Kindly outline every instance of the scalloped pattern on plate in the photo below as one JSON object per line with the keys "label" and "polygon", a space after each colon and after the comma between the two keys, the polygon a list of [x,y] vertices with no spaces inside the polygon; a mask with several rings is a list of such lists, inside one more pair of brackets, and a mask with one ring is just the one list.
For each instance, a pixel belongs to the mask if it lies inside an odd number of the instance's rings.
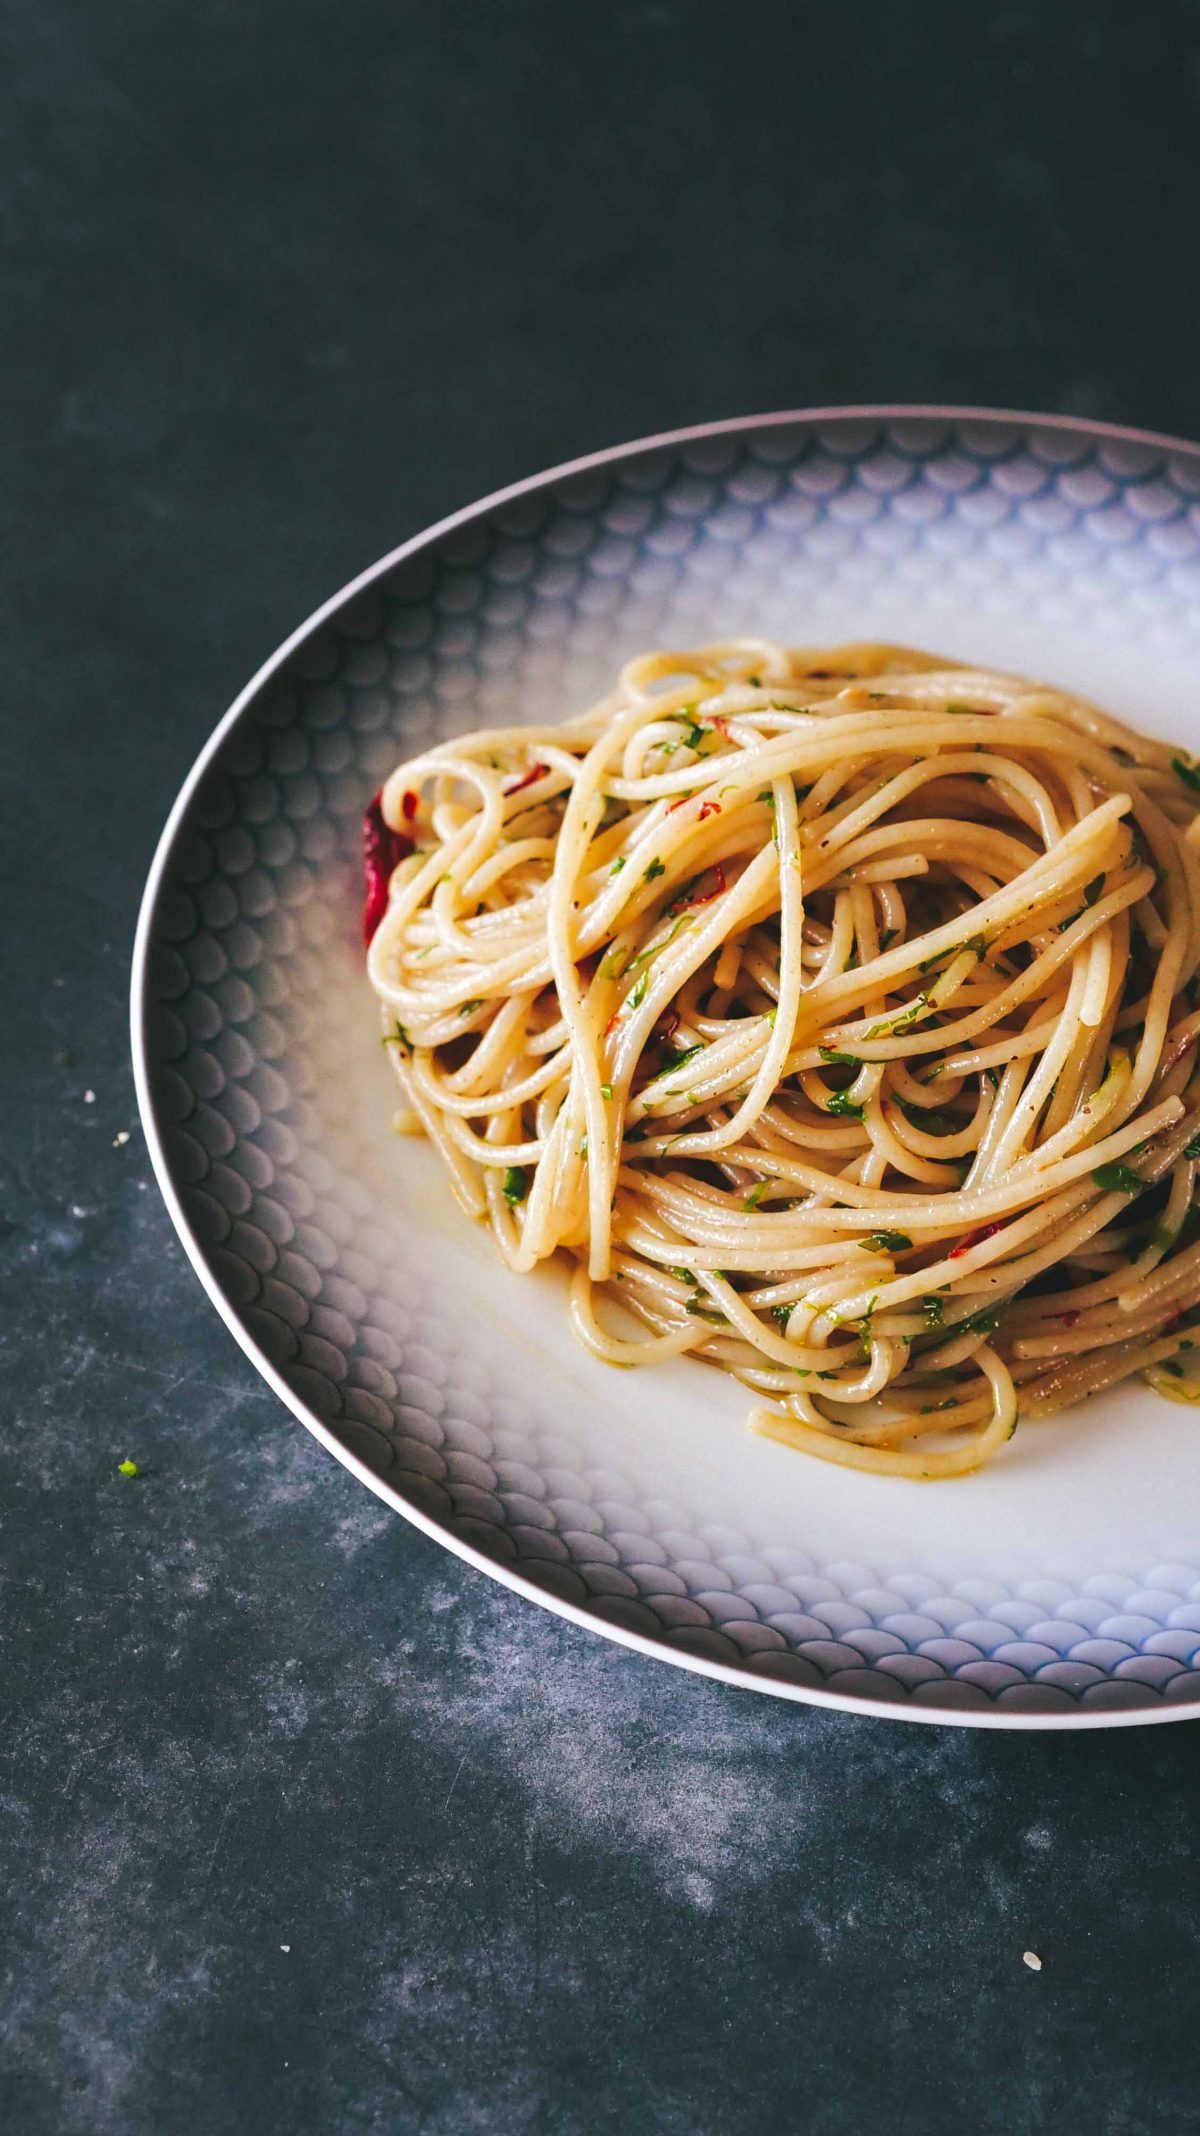
{"label": "scalloped pattern on plate", "polygon": [[885,632],[986,656],[1017,614],[1042,632],[1088,643],[1195,663],[1200,635],[1200,454],[1028,419],[853,416],[791,420],[662,442],[530,485],[411,546],[312,628],[250,691],[184,802],[144,914],[140,1042],[150,1138],[225,1311],[309,1414],[373,1472],[394,1503],[603,1627],[800,1695],[815,1691],[964,1718],[1195,1706],[1200,1700],[1200,1535],[1193,1559],[1007,1582],[823,1557],[819,1539],[714,1517],[701,1489],[658,1492],[619,1449],[613,1454],[493,1366],[495,1352],[475,1342],[406,1194],[403,1147],[379,1184],[389,1107],[358,943],[358,843],[363,804],[399,758],[470,725],[552,716],[586,701],[634,648],[758,628],[810,641]]}

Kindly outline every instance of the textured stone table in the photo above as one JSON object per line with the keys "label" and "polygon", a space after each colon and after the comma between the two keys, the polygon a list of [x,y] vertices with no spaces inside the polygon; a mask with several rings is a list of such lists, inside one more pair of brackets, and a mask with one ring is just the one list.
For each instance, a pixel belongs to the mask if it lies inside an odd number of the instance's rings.
{"label": "textured stone table", "polygon": [[2,1727],[0,1731],[0,2124],[15,2136],[241,2136],[241,2131],[622,2132],[744,2136],[1200,2130],[1195,2038],[1200,2006],[1200,1732],[1187,1726],[1069,1738],[975,1735],[834,1717],[705,1683],[577,1632],[463,1567],[359,1490],[265,1391],[200,1294],[158,1200],[134,1117],[125,1037],[127,966],[138,893],[162,819],[197,747],[250,669],[321,598],[409,531],[504,480],[612,440],[721,413],[825,401],[936,397],[1048,407],[1198,432],[1200,9],[932,4],[614,0],[614,5],[297,0],[11,0],[0,26],[0,514],[4,515],[5,1087]]}

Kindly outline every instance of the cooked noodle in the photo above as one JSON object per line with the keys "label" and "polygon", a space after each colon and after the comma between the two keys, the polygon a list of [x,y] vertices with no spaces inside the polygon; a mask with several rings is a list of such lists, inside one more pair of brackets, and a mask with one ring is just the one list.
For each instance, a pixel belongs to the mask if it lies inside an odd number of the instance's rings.
{"label": "cooked noodle", "polygon": [[824,1458],[875,1471],[941,1478],[979,1467],[1027,1419],[1140,1371],[1184,1399],[1188,1318],[1200,1302],[1200,1231],[1191,1201],[1200,1143],[1194,979],[1200,955],[1200,872],[1195,849],[1200,768],[1068,693],[882,644],[808,653],[750,639],[632,659],[609,698],[563,725],[485,731],[434,748],[395,771],[380,795],[384,823],[416,847],[395,867],[368,963],[407,1112],[437,1147],[462,1207],[488,1221],[505,1262],[522,1273],[563,1247],[575,1258],[570,1315],[592,1353],[620,1366],[691,1354],[725,1367],[761,1397],[753,1427]]}

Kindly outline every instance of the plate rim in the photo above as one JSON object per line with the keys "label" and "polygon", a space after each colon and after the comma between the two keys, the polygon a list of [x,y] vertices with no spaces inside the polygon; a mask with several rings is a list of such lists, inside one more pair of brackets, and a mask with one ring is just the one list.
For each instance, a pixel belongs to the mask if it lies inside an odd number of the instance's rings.
{"label": "plate rim", "polygon": [[742,1667],[671,1647],[666,1642],[609,1621],[541,1586],[519,1570],[493,1558],[405,1499],[345,1444],[290,1387],[255,1341],[208,1264],[177,1191],[159,1128],[151,1089],[147,1041],[148,971],[156,906],[172,848],[210,763],[249,706],[300,645],[377,580],[439,539],[534,491],[651,451],[782,426],[853,420],[971,422],[1040,427],[1200,457],[1200,443],[1165,433],[1091,418],[969,405],[924,403],[847,403],[718,419],[653,434],[578,456],[502,487],[444,516],[401,542],[318,605],[265,659],[223,713],[186,774],[157,841],[139,906],[131,960],[130,1029],[133,1072],[139,1116],[158,1188],[195,1274],[220,1318],[262,1378],[293,1415],[346,1470],[390,1508],[453,1554],[511,1591],[578,1626],[644,1656],[744,1690],[859,1717],[946,1727],[1059,1732],[1157,1725],[1200,1718],[1200,1703],[1042,1712],[916,1705],[758,1676]]}

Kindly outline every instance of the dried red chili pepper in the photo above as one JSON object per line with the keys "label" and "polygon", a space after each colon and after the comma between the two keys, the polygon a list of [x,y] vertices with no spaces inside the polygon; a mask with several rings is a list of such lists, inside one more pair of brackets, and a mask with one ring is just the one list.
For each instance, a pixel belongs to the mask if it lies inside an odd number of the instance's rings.
{"label": "dried red chili pepper", "polygon": [[717,896],[725,893],[727,887],[723,864],[716,863],[713,870],[715,880],[713,888],[702,894],[694,896],[688,900],[690,907],[696,907],[711,901]]}
{"label": "dried red chili pepper", "polygon": [[710,800],[705,800],[698,813],[697,821],[702,822],[712,815],[721,813],[720,803]]}
{"label": "dried red chili pepper", "polygon": [[504,789],[505,798],[515,795],[531,785],[547,774],[549,766],[543,763],[536,763],[520,778],[513,784]]}
{"label": "dried red chili pepper", "polygon": [[405,819],[410,822],[416,814],[419,803],[418,793],[414,790],[406,790],[402,798],[402,811]]}
{"label": "dried red chili pepper", "polygon": [[994,1222],[967,1234],[949,1251],[947,1258],[957,1258],[994,1236],[1004,1228],[1002,1222]]}
{"label": "dried red chili pepper", "polygon": [[396,865],[413,851],[413,841],[403,833],[393,830],[384,819],[381,804],[381,791],[373,798],[363,816],[363,848],[365,897],[363,921],[364,942],[368,947],[387,910],[390,877]]}

